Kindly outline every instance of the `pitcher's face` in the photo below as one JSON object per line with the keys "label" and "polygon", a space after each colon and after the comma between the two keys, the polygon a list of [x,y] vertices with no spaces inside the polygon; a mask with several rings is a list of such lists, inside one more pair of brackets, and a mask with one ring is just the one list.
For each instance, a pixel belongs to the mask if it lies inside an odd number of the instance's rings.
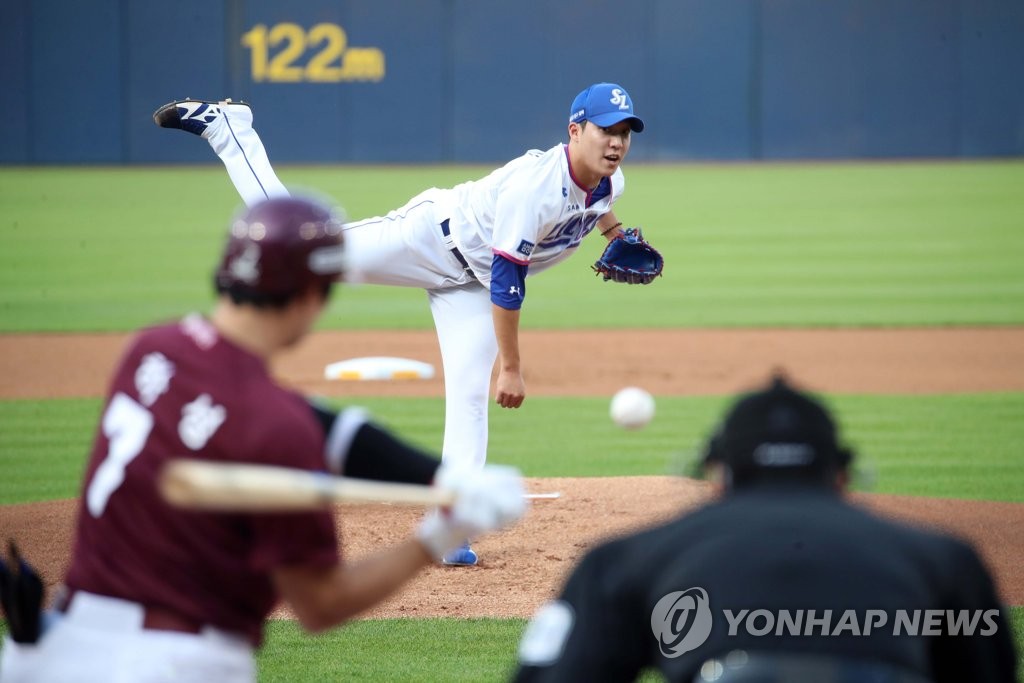
{"label": "pitcher's face", "polygon": [[629,151],[631,140],[630,122],[625,120],[608,127],[600,127],[589,121],[586,125],[573,123],[569,125],[570,143],[570,157],[573,172],[581,183],[590,188],[595,187],[603,177],[611,176],[619,166]]}

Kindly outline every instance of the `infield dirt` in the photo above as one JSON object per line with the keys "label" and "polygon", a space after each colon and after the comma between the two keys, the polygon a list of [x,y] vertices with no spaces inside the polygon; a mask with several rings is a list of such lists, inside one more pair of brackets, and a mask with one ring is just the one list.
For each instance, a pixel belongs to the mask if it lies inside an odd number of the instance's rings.
{"label": "infield dirt", "polygon": [[[804,387],[819,392],[913,394],[1024,390],[1024,328],[945,329],[524,331],[522,342],[528,396],[609,396],[626,384],[642,385],[656,395],[730,395],[762,383],[773,367],[783,368]],[[476,543],[483,561],[476,568],[428,568],[397,596],[365,615],[369,617],[482,616],[529,616],[539,604],[559,590],[563,578],[583,552],[600,539],[662,521],[709,499],[707,483],[674,477],[528,479],[531,492],[561,491],[559,500],[536,502],[521,525]],[[100,396],[127,338],[123,335],[0,335],[0,399],[15,399]],[[986,502],[856,493],[854,500],[887,515],[948,530],[975,543],[995,574],[1002,598],[1009,604],[1024,605],[1024,504]],[[274,370],[285,382],[308,392],[329,395],[441,396],[442,380],[381,383],[336,383],[322,380],[323,366],[346,356],[391,355],[420,359],[441,366],[435,338],[432,332],[320,332],[276,363]],[[58,581],[67,561],[77,501],[67,500],[0,507],[0,526],[38,564],[50,586]],[[406,508],[376,505],[339,507],[336,517],[347,558],[356,559],[409,534],[420,513]],[[620,349],[609,364],[609,349]]]}

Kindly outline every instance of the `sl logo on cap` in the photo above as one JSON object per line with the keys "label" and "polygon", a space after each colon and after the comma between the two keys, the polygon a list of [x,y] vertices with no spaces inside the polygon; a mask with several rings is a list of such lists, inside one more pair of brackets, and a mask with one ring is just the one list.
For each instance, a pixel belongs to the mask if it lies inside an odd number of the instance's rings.
{"label": "sl logo on cap", "polygon": [[623,90],[616,88],[611,91],[612,95],[610,103],[616,106],[621,110],[626,110],[630,109],[629,99]]}

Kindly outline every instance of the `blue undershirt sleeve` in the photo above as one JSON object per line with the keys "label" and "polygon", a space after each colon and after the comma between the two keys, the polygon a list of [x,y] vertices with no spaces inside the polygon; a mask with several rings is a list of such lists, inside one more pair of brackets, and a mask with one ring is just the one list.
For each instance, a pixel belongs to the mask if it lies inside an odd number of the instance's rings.
{"label": "blue undershirt sleeve", "polygon": [[503,255],[495,253],[492,260],[490,289],[492,302],[496,305],[509,310],[517,310],[521,308],[525,295],[525,279],[528,269],[528,265],[515,262]]}

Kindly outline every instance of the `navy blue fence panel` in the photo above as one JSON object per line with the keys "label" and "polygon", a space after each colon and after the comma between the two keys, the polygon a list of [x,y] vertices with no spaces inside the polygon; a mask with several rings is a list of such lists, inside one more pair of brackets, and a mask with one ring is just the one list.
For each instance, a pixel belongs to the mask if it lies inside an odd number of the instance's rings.
{"label": "navy blue fence panel", "polygon": [[449,158],[447,130],[451,125],[451,94],[445,71],[445,59],[450,17],[444,3],[411,3],[400,0],[379,0],[371,3],[350,3],[345,26],[350,27],[352,45],[366,47],[366,67],[372,70],[374,49],[380,49],[386,62],[386,75],[382,81],[364,81],[351,83],[346,89],[349,96],[348,118],[336,122],[351,138],[348,159],[367,162],[428,162]]}
{"label": "navy blue fence panel", "polygon": [[3,124],[0,128],[0,163],[22,162],[30,158],[30,142],[32,129],[30,125],[29,70],[30,59],[29,32],[31,24],[29,0],[9,0],[0,5],[0,89],[3,105]]}
{"label": "navy blue fence panel", "polygon": [[130,161],[149,162],[210,161],[212,151],[198,140],[179,139],[156,127],[151,117],[155,109],[170,101],[189,97],[195,99],[219,99],[235,95],[230,91],[225,69],[226,16],[224,3],[126,3],[125,40],[130,50],[124,65],[126,85],[122,103],[127,114],[125,129],[126,156]]}
{"label": "navy blue fence panel", "polygon": [[[453,98],[453,158],[475,161],[488,161],[511,158],[531,148],[545,149],[566,140],[570,106],[577,93],[593,82],[606,81],[622,83],[632,95],[639,114],[643,115],[647,93],[646,50],[636,46],[635,36],[648,34],[651,14],[651,3],[636,3],[628,8],[610,0],[592,0],[584,7],[577,3],[483,3],[472,0],[455,1],[454,26],[450,37]],[[638,144],[635,158],[642,158],[646,151]]]}
{"label": "navy blue fence panel", "polygon": [[171,99],[245,99],[253,103],[257,126],[276,162],[497,162],[565,140],[568,109],[574,95],[591,82],[606,80],[626,85],[649,128],[633,143],[633,160],[1024,156],[1024,1],[1008,0],[639,0],[627,5],[609,0],[523,0],[517,4],[482,0],[307,0],[299,4],[265,0],[181,0],[172,4],[124,1],[8,0],[0,4],[0,85],[6,117],[0,131],[0,163],[215,163],[206,146],[155,129],[152,110]]}
{"label": "navy blue fence panel", "polygon": [[29,51],[29,111],[31,131],[29,150],[33,162],[119,162],[124,160],[122,129],[126,122],[126,111],[122,108],[123,70],[121,31],[123,17],[118,0],[93,0],[87,3],[70,3],[59,0],[33,0],[30,4]]}
{"label": "navy blue fence panel", "polygon": [[651,60],[648,69],[652,86],[639,106],[650,113],[651,128],[644,132],[643,147],[650,147],[654,156],[660,159],[698,158],[745,159],[756,155],[757,142],[753,135],[756,115],[751,88],[755,61],[757,1],[717,2],[713,0],[663,0],[658,2],[651,33]]}
{"label": "navy blue fence panel", "polygon": [[863,2],[859,0],[772,0],[771,9],[763,14],[761,70],[762,147],[763,157],[797,157],[948,156],[955,153],[956,110],[957,30],[954,0],[891,0],[887,2]]}
{"label": "navy blue fence panel", "polygon": [[959,75],[961,90],[959,105],[961,125],[958,153],[967,156],[1024,154],[1024,2],[1008,2],[1001,0],[973,0],[962,4],[962,21],[959,43],[962,71]]}

